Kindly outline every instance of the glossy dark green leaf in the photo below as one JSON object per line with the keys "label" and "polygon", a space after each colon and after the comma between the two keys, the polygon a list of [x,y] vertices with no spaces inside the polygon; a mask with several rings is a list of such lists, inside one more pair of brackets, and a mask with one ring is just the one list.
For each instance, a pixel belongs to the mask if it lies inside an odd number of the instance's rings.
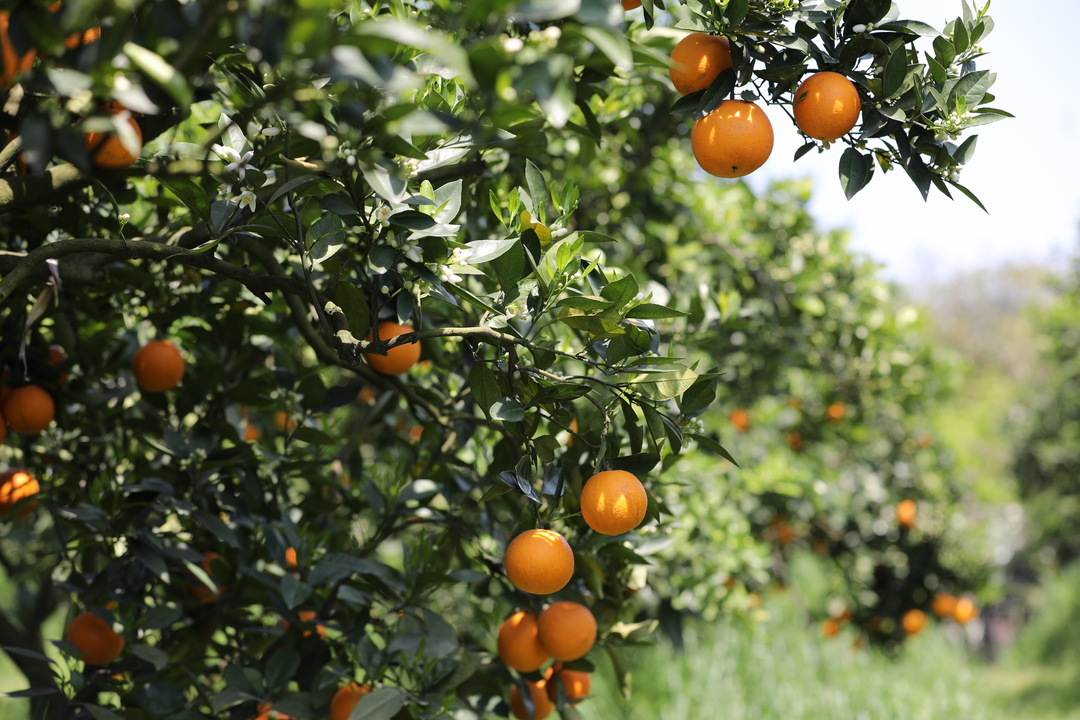
{"label": "glossy dark green leaf", "polygon": [[863,188],[869,182],[872,171],[872,157],[862,155],[856,148],[849,147],[844,152],[839,163],[839,174],[842,187],[846,196],[849,200]]}

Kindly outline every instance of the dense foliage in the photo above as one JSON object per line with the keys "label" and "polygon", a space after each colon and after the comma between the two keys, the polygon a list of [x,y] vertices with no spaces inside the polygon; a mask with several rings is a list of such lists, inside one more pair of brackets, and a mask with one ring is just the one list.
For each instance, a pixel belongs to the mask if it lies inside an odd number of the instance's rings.
{"label": "dense foliage", "polygon": [[[0,642],[28,678],[34,718],[251,718],[270,710],[301,719],[324,716],[338,687],[355,679],[377,688],[358,703],[351,719],[505,716],[507,690],[524,679],[493,659],[494,629],[515,607],[538,611],[544,598],[520,592],[505,578],[501,559],[508,540],[534,526],[558,529],[574,548],[575,579],[555,597],[586,603],[601,626],[597,649],[574,667],[587,669],[605,653],[625,682],[621,646],[641,641],[658,621],[676,638],[680,612],[716,613],[725,599],[750,608],[754,590],[785,571],[769,553],[799,537],[837,560],[841,595],[878,641],[902,637],[895,619],[963,570],[941,566],[939,536],[953,488],[919,416],[944,389],[947,371],[870,266],[847,253],[842,235],[814,228],[803,187],[784,183],[756,199],[743,185],[718,185],[695,176],[685,142],[687,109],[702,113],[727,92],[729,78],[674,108],[662,79],[673,36],[649,30],[657,4],[646,2],[644,25],[599,0],[351,3],[83,2],[52,8],[26,1],[12,8],[9,37],[18,56],[35,46],[39,60],[11,79],[3,122],[20,136],[0,153],[0,234],[0,315],[9,387],[38,384],[57,402],[56,422],[43,433],[15,434],[0,451],[5,467],[28,469],[43,485],[35,512],[7,514],[0,536],[4,572],[20,591],[0,616]],[[961,118],[940,137],[926,129],[984,101],[992,77],[972,67],[990,19],[968,9],[934,44],[955,66],[909,64],[909,43],[931,29],[892,17],[891,3],[857,1],[796,8],[787,3],[727,2],[720,13],[689,3],[682,24],[715,23],[746,49],[736,68],[773,101],[786,99],[809,59],[853,72],[867,97],[863,132],[883,166],[902,164],[925,195],[931,181],[943,189],[974,144],[949,145],[949,134],[996,115]],[[611,538],[591,531],[578,513],[582,481],[604,468],[631,470],[649,489],[647,519],[638,531]],[[80,662],[72,645],[40,634],[55,609],[99,614],[127,640],[121,659],[97,668]],[[137,350],[152,339],[171,339],[187,359],[182,383],[164,393],[140,390],[130,366]],[[85,132],[116,132],[118,155],[144,140],[140,161],[130,170],[104,170]],[[376,372],[369,360],[420,342],[422,362],[399,376]],[[849,196],[869,179],[871,157],[850,149],[840,162]],[[891,514],[900,499],[920,499],[920,525],[900,533]],[[417,329],[392,338],[374,334],[389,321]],[[64,43],[94,25],[101,38]]]}

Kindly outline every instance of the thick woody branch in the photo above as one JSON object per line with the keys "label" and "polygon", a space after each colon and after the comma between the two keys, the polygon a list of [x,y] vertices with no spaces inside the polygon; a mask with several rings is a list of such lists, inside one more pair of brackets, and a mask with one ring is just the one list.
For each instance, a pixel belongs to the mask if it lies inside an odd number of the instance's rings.
{"label": "thick woody branch", "polygon": [[49,202],[56,195],[61,192],[76,189],[90,182],[90,177],[79,171],[74,165],[66,164],[49,168],[46,172],[20,177],[0,178],[0,214],[6,213]]}

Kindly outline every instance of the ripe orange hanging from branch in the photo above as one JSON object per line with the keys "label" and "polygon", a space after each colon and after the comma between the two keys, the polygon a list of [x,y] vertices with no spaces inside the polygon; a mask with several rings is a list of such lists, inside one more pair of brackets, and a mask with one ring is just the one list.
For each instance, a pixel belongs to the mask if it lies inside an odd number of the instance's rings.
{"label": "ripe orange hanging from branch", "polygon": [[917,507],[916,502],[910,499],[902,500],[897,506],[896,511],[897,521],[902,528],[907,529],[911,529],[915,524],[917,513]]}
{"label": "ripe orange hanging from branch", "polygon": [[0,56],[3,62],[3,69],[0,75],[0,90],[5,90],[11,88],[22,74],[31,69],[36,57],[36,51],[33,47],[21,55],[19,55],[13,44],[9,34],[10,15],[9,11],[1,11],[0,16]]}
{"label": "ripe orange hanging from branch", "polygon": [[730,44],[727,38],[701,33],[691,33],[682,39],[675,47],[670,57],[672,64],[669,74],[675,89],[683,95],[708,88],[721,72],[732,67]]}
{"label": "ripe orange hanging from branch", "polygon": [[582,490],[580,502],[582,515],[587,524],[595,531],[607,535],[619,535],[634,529],[642,522],[648,508],[648,495],[642,483],[631,473],[621,470],[612,470],[598,473],[589,478]]}
{"label": "ripe orange hanging from branch", "polygon": [[800,130],[809,137],[829,143],[849,133],[857,123],[861,110],[861,102],[857,89],[852,82],[838,72],[817,72],[805,80],[795,92],[793,110],[796,123]]}
{"label": "ripe orange hanging from branch", "polygon": [[24,435],[33,435],[42,431],[51,423],[55,415],[55,404],[50,394],[40,386],[32,384],[13,389],[7,397],[3,406],[3,414],[9,426],[17,432]]}
{"label": "ripe orange hanging from branch", "polygon": [[551,594],[563,588],[571,579],[574,569],[574,559],[573,552],[564,537],[557,532],[545,529],[533,529],[521,533],[508,545],[504,557],[504,566],[508,578],[519,590],[534,594]]}
{"label": "ripe orange hanging from branch", "polygon": [[[526,682],[532,701],[534,710],[531,720],[543,720],[550,715],[555,706],[549,698],[544,679],[535,683],[531,682]],[[515,685],[511,691],[509,703],[513,715],[520,720],[529,720],[530,716],[518,687]]]}
{"label": "ripe orange hanging from branch", "polygon": [[556,662],[546,672],[545,681],[548,697],[554,704],[558,695],[558,685],[562,685],[566,699],[570,704],[575,705],[579,703],[591,693],[591,677],[589,673],[565,669],[561,662]]}
{"label": "ripe orange hanging from branch", "polygon": [[23,470],[9,470],[0,474],[0,519],[7,519],[11,511],[20,501],[28,499],[23,505],[15,519],[21,519],[33,511],[36,506],[36,501],[32,498],[40,492],[40,485],[36,478]]}
{"label": "ripe orange hanging from branch", "polygon": [[331,701],[330,716],[332,720],[347,720],[362,696],[371,692],[371,686],[367,684],[362,685],[356,682],[352,682],[338,689]]}
{"label": "ripe orange hanging from branch", "polygon": [[509,667],[523,673],[536,671],[551,657],[540,643],[536,615],[525,611],[518,611],[510,616],[500,625],[497,636],[497,648],[500,659]]}
{"label": "ripe orange hanging from branch", "polygon": [[[419,343],[408,343],[392,347],[385,356],[374,354],[365,354],[368,363],[375,371],[388,375],[400,375],[408,372],[420,358],[421,350]],[[411,326],[386,321],[379,324],[378,328],[379,340],[386,340],[415,331]],[[370,343],[374,338],[373,333],[369,332],[367,338]]]}
{"label": "ripe orange hanging from branch", "polygon": [[95,613],[87,611],[75,617],[68,628],[66,637],[68,642],[77,647],[81,654],[81,659],[88,665],[107,665],[120,656],[125,645],[125,639],[117,634],[107,622]]}
{"label": "ripe orange hanging from branch", "polygon": [[539,643],[549,655],[557,660],[568,662],[585,656],[595,643],[597,632],[597,623],[591,611],[585,606],[575,602],[561,601],[552,604],[542,611],[537,621]]}
{"label": "ripe orange hanging from branch", "polygon": [[108,132],[92,131],[84,133],[83,142],[94,166],[104,169],[123,169],[132,165],[138,158],[142,149],[142,132],[133,115],[120,103],[113,102],[103,105],[101,109],[114,116],[120,123],[127,122],[131,130],[130,144],[126,143],[116,132]]}
{"label": "ripe orange hanging from branch", "polygon": [[142,389],[151,392],[164,392],[175,388],[183,378],[186,367],[185,361],[174,344],[167,340],[154,340],[142,347],[135,355],[132,364],[132,368],[136,381]]}
{"label": "ripe orange hanging from branch", "polygon": [[701,168],[711,175],[726,178],[736,178],[745,176],[761,167],[768,159],[773,148],[774,136],[771,123],[761,108],[754,103],[740,100],[724,100],[716,110],[695,122],[691,137],[694,155]]}

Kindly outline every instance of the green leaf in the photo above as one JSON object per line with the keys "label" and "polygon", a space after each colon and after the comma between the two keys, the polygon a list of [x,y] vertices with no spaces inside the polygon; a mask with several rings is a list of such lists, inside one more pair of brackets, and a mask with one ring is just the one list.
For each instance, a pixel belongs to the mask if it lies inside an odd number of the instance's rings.
{"label": "green leaf", "polygon": [[279,650],[272,656],[266,666],[266,671],[265,675],[267,687],[272,693],[280,689],[284,689],[299,669],[301,664],[301,656],[296,650],[287,647]]}
{"label": "green leaf", "polygon": [[283,575],[280,584],[280,592],[284,601],[289,609],[294,609],[305,601],[313,593],[313,588],[309,585],[298,580],[291,574]]}
{"label": "green leaf", "polygon": [[654,400],[667,400],[682,394],[692,386],[699,376],[692,370],[684,366],[674,365],[667,370],[660,372],[649,372],[634,378],[630,383],[633,389]]}
{"label": "green leaf", "polygon": [[406,704],[408,698],[400,689],[389,687],[383,687],[361,697],[359,701],[349,716],[348,720],[383,720],[394,717]]}
{"label": "green leaf", "polygon": [[360,169],[365,179],[373,192],[389,202],[396,203],[404,199],[407,192],[407,184],[396,166],[385,163],[374,165],[361,164]]}
{"label": "green leaf", "polygon": [[700,101],[695,114],[696,119],[702,118],[716,110],[726,98],[727,99],[736,86],[736,77],[733,69],[726,69],[719,74],[705,91]]}
{"label": "green leaf", "polygon": [[622,278],[607,284],[601,291],[602,297],[615,303],[617,307],[621,307],[625,305],[636,297],[639,291],[639,287],[634,277],[628,274]]}
{"label": "green leaf", "polygon": [[906,46],[901,44],[890,57],[883,71],[881,98],[888,99],[894,97],[902,89],[908,70],[908,62]]}
{"label": "green leaf", "polygon": [[593,296],[585,296],[583,295],[564,298],[557,302],[557,306],[569,307],[581,310],[601,310],[610,308],[614,306],[616,302]]}
{"label": "green leaf", "polygon": [[305,241],[309,249],[309,256],[312,263],[320,264],[334,255],[345,245],[346,238],[342,221],[338,215],[330,213],[325,213],[312,225],[308,229],[305,234]]}
{"label": "green leaf", "polygon": [[625,318],[632,319],[661,319],[677,317],[686,317],[688,313],[657,304],[651,303],[645,303],[633,307],[626,312]]}
{"label": "green leaf", "polygon": [[715,440],[704,435],[691,433],[690,437],[699,443],[700,446],[722,457],[738,467],[739,465],[726,449]]}
{"label": "green leaf", "polygon": [[199,185],[189,178],[178,176],[172,177],[159,177],[157,181],[171,192],[195,215],[206,222],[210,216],[211,203]]}
{"label": "green leaf", "polygon": [[131,696],[135,703],[146,711],[158,715],[166,715],[178,711],[184,704],[186,699],[182,691],[170,684],[161,682],[155,682],[138,686],[134,691]]}
{"label": "green leaf", "polygon": [[516,399],[508,397],[503,397],[492,404],[490,408],[490,418],[500,420],[507,422],[519,422],[525,419],[525,409]]}
{"label": "green leaf", "polygon": [[179,605],[173,604],[157,605],[150,609],[143,618],[142,626],[149,630],[158,630],[167,628],[177,622],[183,615],[183,610]]}
{"label": "green leaf", "polygon": [[168,655],[165,651],[153,646],[142,644],[137,644],[132,649],[133,653],[138,657],[150,663],[155,669],[159,671],[165,667],[169,661]]}
{"label": "green leaf", "polygon": [[842,155],[839,166],[839,174],[842,187],[848,200],[858,193],[869,181],[873,170],[872,159],[869,155],[864,156],[853,147],[848,147]]}
{"label": "green leaf", "polygon": [[186,116],[187,110],[193,102],[193,93],[184,75],[178,71],[157,54],[146,48],[131,42],[126,42],[123,47],[123,52],[139,70],[156,83],[174,99]]}
{"label": "green leaf", "polygon": [[943,67],[948,68],[952,63],[956,55],[955,49],[951,42],[943,36],[939,36],[934,39],[933,44],[936,59]]}
{"label": "green leaf", "polygon": [[692,417],[703,411],[715,400],[718,381],[717,377],[702,376],[683,394],[679,402],[680,410],[685,417]]}
{"label": "green leaf", "polygon": [[962,165],[966,163],[973,157],[978,135],[972,135],[963,142],[952,154],[953,158]]}
{"label": "green leaf", "polygon": [[192,512],[192,517],[196,522],[218,538],[224,542],[235,548],[240,548],[239,540],[235,533],[218,515],[201,510]]}
{"label": "green leaf", "polygon": [[551,197],[542,173],[531,160],[526,160],[526,177],[529,188],[529,194],[533,201],[535,216],[534,221],[546,224],[546,215],[548,206],[551,205]]}
{"label": "green leaf", "polygon": [[470,388],[477,404],[488,418],[492,417],[491,408],[499,399],[502,395],[495,373],[485,364],[479,363],[471,369],[468,380]]}
{"label": "green leaf", "polygon": [[[94,720],[124,720],[124,717],[103,707],[95,705],[83,705],[83,708],[93,716]],[[54,692],[52,689],[50,692]]]}
{"label": "green leaf", "polygon": [[598,49],[611,60],[617,71],[629,70],[633,65],[633,60],[629,44],[625,34],[621,29],[617,31],[613,28],[599,25],[584,25],[579,27],[581,33]]}
{"label": "green leaf", "polygon": [[747,16],[749,9],[749,0],[728,0],[723,12],[725,18],[729,24],[738,26]]}

